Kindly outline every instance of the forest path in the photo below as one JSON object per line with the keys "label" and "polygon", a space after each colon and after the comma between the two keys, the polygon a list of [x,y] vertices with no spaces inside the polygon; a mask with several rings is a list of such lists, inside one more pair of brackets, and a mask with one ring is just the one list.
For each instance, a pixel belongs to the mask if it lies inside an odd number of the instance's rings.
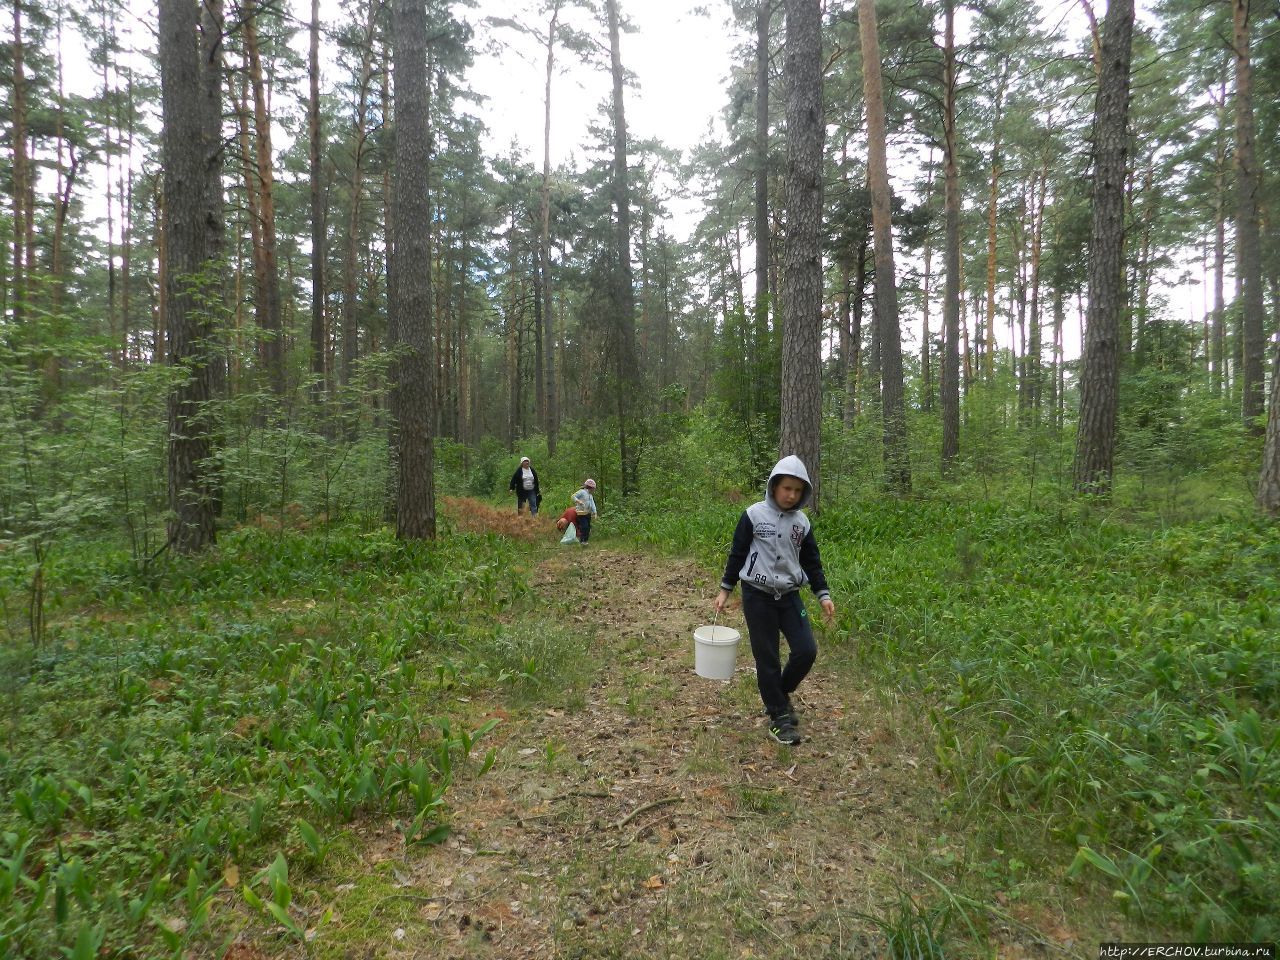
{"label": "forest path", "polygon": [[[893,705],[860,684],[843,641],[819,631],[819,661],[797,696],[805,742],[791,749],[766,737],[745,628],[735,604],[724,621],[743,632],[732,681],[707,680],[694,674],[692,631],[710,615],[716,575],[691,562],[611,549],[602,535],[590,547],[530,545],[530,582],[555,612],[556,623],[509,622],[511,632],[535,630],[579,646],[584,681],[570,690],[543,689],[519,702],[451,691],[477,725],[489,716],[503,720],[472,752],[498,751],[495,767],[479,778],[461,771],[447,794],[452,834],[441,846],[405,850],[397,832],[386,827],[367,837],[360,858],[394,887],[380,902],[369,956],[487,958],[829,958],[881,956],[886,924],[918,937],[932,921],[957,851],[941,812],[945,788],[931,772],[933,764],[897,734]],[[1001,922],[978,910],[989,943],[1001,958],[1077,956],[1078,944],[1055,910],[1017,906]],[[970,940],[964,919],[953,913],[947,937]]]}

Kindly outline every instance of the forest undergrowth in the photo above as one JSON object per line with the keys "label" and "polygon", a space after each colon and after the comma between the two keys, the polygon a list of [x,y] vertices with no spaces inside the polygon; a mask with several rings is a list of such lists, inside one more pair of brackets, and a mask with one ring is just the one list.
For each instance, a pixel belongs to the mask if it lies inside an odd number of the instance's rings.
{"label": "forest undergrowth", "polygon": [[1275,939],[1280,761],[1276,749],[1278,535],[1265,525],[1230,520],[1160,529],[1098,516],[915,502],[827,510],[816,523],[840,612],[802,701],[807,742],[792,752],[765,740],[747,653],[729,684],[693,675],[691,630],[704,619],[737,507],[607,511],[590,548],[560,547],[548,517],[533,522],[475,501],[452,501],[436,544],[402,545],[382,529],[248,526],[224,536],[214,554],[141,578],[115,556],[84,549],[51,568],[49,625],[42,645],[26,643],[19,564],[6,568],[0,800],[0,957],[493,957],[1090,956],[1101,939]]}

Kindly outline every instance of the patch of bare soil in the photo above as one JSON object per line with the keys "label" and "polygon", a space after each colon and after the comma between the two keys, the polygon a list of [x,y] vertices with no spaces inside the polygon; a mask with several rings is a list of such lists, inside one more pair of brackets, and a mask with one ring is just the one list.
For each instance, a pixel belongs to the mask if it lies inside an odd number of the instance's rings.
{"label": "patch of bare soil", "polygon": [[[465,708],[507,720],[476,749],[498,748],[498,764],[481,778],[461,774],[448,793],[453,835],[441,846],[404,849],[393,829],[368,836],[359,857],[394,883],[363,956],[441,958],[885,957],[884,925],[914,917],[915,935],[939,920],[953,881],[941,801],[947,790],[899,731],[900,708],[882,702],[847,669],[849,639],[819,632],[820,660],[797,696],[805,742],[794,749],[767,739],[745,629],[736,610],[727,619],[743,633],[733,681],[707,680],[695,675],[692,631],[710,618],[716,575],[689,563],[593,546],[556,548],[535,568],[538,593],[563,598],[563,611],[594,677],[581,690],[548,691],[537,705],[467,702]],[[1019,958],[1077,955],[1076,937],[1062,917],[1043,909],[1023,919],[974,911],[991,956]],[[951,956],[971,955],[973,938],[955,912],[945,931]],[[349,923],[339,898],[334,924]]]}

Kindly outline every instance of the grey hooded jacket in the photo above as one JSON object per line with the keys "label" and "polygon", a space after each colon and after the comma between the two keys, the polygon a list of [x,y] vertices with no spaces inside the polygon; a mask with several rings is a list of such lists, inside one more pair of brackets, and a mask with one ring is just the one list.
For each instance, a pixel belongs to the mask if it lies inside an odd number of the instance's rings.
{"label": "grey hooded jacket", "polygon": [[[801,510],[811,500],[812,488],[805,464],[796,456],[791,455],[781,459],[772,470],[765,489],[765,498],[744,511],[736,528],[721,583],[723,589],[730,591],[738,581],[776,597],[797,590],[807,582],[820,599],[830,596],[819,552],[808,518]],[[791,510],[783,511],[773,497],[775,484],[781,476],[792,476],[802,480],[805,489],[797,506]]]}

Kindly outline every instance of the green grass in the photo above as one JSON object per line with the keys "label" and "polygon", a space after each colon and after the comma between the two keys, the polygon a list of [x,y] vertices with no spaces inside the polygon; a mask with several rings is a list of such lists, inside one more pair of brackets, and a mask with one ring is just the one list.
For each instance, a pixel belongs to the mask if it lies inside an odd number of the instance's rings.
{"label": "green grass", "polygon": [[[222,886],[227,863],[242,866],[245,900],[291,937],[290,875],[332,853],[332,833],[355,817],[376,811],[396,818],[410,838],[432,839],[446,821],[443,798],[458,765],[481,766],[465,756],[484,733],[450,717],[452,689],[463,682],[524,687],[565,680],[567,658],[546,652],[566,645],[492,626],[495,617],[528,590],[515,569],[514,547],[498,538],[447,537],[432,545],[402,545],[386,534],[349,531],[324,535],[229,534],[208,558],[175,562],[145,582],[87,550],[84,569],[68,568],[59,585],[82,606],[72,611],[69,599],[42,647],[13,642],[0,651],[3,686],[0,719],[0,957],[80,955],[91,945],[99,956],[177,955],[207,935],[208,897]],[[287,850],[280,873],[260,876],[258,872]]]}
{"label": "green grass", "polygon": [[[92,547],[59,551],[49,569],[49,634],[38,648],[25,638],[20,600],[29,575],[17,556],[0,557],[8,640],[0,649],[0,957],[174,956],[232,935],[226,910],[211,918],[208,901],[238,867],[237,899],[285,942],[323,917],[291,893],[302,875],[348,856],[345,822],[376,813],[419,840],[440,837],[451,778],[485,768],[484,730],[465,716],[467,694],[492,689],[521,703],[553,702],[583,711],[590,671],[571,632],[557,630],[555,601],[534,597],[520,572],[528,551],[497,537],[449,535],[432,545],[402,545],[384,533],[344,529],[323,533],[229,533],[209,557],[174,561],[143,577],[122,556]],[[948,833],[963,837],[972,882],[1010,891],[1054,874],[1106,895],[1138,927],[1222,939],[1275,940],[1280,926],[1280,530],[1238,518],[1166,526],[1088,509],[1034,512],[997,504],[867,501],[823,512],[815,526],[840,613],[821,639],[829,670],[862,669],[924,721],[938,768],[951,783]],[[610,524],[638,545],[695,557],[718,570],[741,506],[710,503],[695,512],[657,507],[611,510]],[[878,932],[941,954],[963,918],[953,903],[919,898],[884,903],[873,915]],[[359,880],[344,908],[393,916],[402,908],[372,879]],[[735,798],[743,810],[786,817],[791,801],[765,789],[747,788]],[[623,685],[624,705],[638,717],[655,710],[663,691]],[[721,768],[725,758],[703,743],[687,760],[688,772]],[[745,673],[729,689],[744,713],[759,702]],[[572,766],[559,743],[548,740],[539,769]],[[560,932],[568,948],[582,935],[574,925]]]}

